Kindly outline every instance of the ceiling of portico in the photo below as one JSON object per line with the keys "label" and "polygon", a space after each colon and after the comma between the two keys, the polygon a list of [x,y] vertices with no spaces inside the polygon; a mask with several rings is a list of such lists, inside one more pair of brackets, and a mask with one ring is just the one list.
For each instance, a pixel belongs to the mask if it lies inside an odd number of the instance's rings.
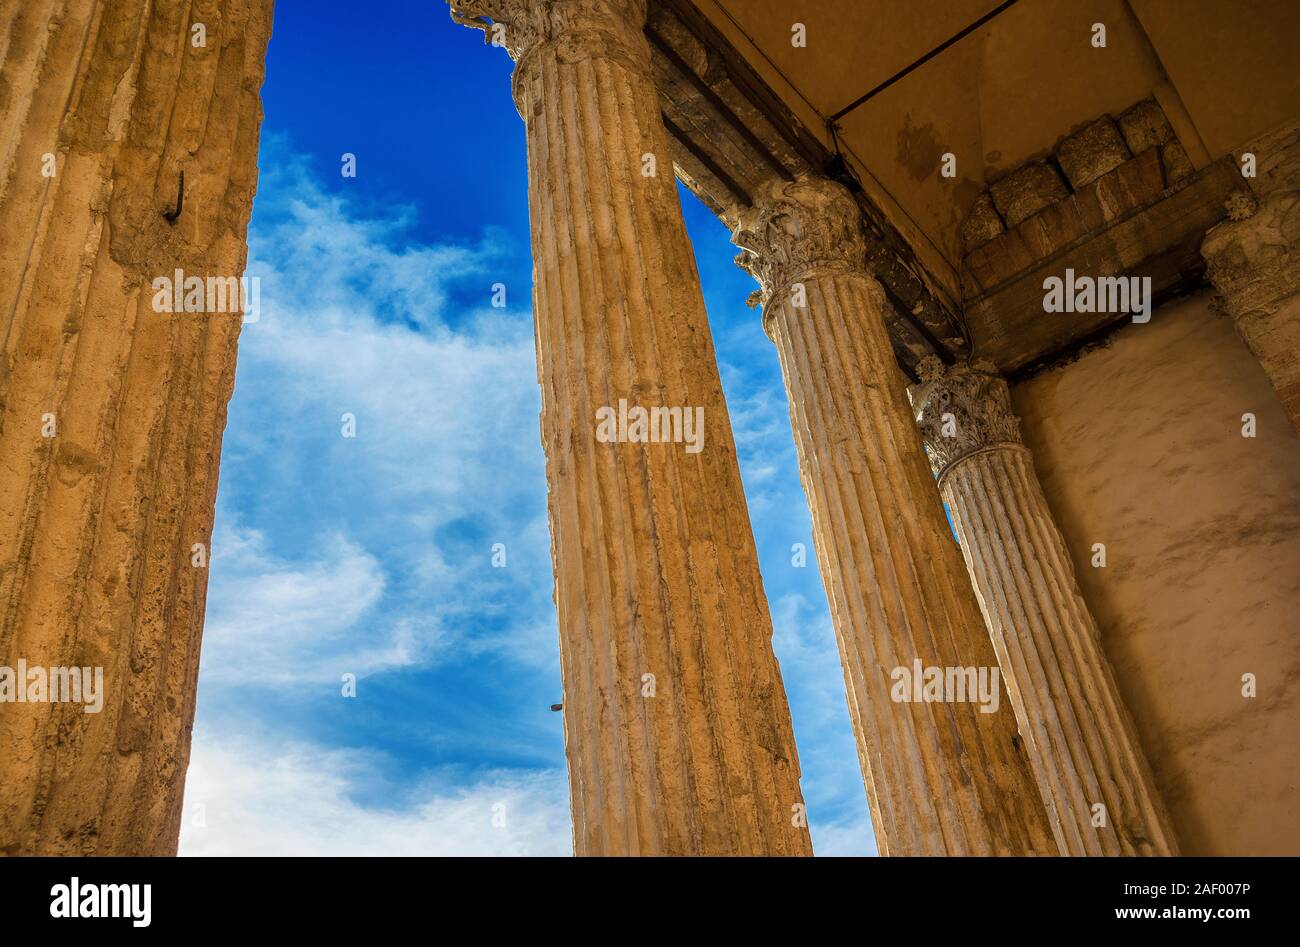
{"label": "ceiling of portico", "polygon": [[[1103,113],[1114,114],[1154,94],[1198,168],[1300,113],[1300,3],[1283,0],[1020,0],[839,120],[839,144],[873,198],[938,278],[954,286],[959,259],[958,226],[986,183],[1029,159],[1047,154],[1065,136]],[[696,7],[730,42],[795,115],[830,147],[829,117],[1001,5],[1004,0],[694,0]],[[956,156],[956,178],[943,178],[939,172],[943,154]],[[1091,45],[1094,23],[1106,25],[1106,48]],[[791,44],[794,23],[806,26],[807,47]]]}

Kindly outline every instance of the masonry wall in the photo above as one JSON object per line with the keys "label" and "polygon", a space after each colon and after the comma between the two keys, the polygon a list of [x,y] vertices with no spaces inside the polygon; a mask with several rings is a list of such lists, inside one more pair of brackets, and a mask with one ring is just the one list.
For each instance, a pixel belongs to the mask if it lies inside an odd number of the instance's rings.
{"label": "masonry wall", "polygon": [[[1149,324],[1128,326],[1111,337],[1110,345],[1017,385],[1012,394],[1047,497],[1070,548],[1085,597],[1091,607],[1186,855],[1300,855],[1300,498],[1300,445],[1264,373],[1225,317],[1212,313],[1207,291],[1158,309]],[[1241,436],[1244,411],[1257,416],[1257,437]],[[1106,544],[1107,566],[1092,567],[1093,543]],[[1257,697],[1242,697],[1242,674],[1257,678]]]}

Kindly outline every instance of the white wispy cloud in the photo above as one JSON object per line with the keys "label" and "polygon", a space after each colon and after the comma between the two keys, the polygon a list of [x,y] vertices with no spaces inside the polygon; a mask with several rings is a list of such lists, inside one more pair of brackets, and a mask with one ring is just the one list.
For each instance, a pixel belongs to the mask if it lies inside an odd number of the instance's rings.
{"label": "white wispy cloud", "polygon": [[306,856],[570,855],[573,849],[564,773],[550,769],[525,773],[492,770],[468,780],[450,781],[429,774],[413,785],[393,789],[393,804],[381,808],[357,803],[354,794],[372,788],[380,763],[370,752],[300,743],[274,744],[243,734],[227,734],[222,742],[197,733],[188,776],[179,854],[190,856]]}
{"label": "white wispy cloud", "polygon": [[[566,789],[560,769],[492,766],[495,759],[559,759],[535,711],[512,718],[523,680],[548,693],[557,661],[537,389],[528,287],[509,285],[506,311],[490,308],[491,285],[508,265],[501,242],[489,236],[472,245],[430,245],[409,238],[410,212],[373,216],[357,201],[326,193],[283,139],[267,143],[247,272],[261,279],[262,317],[244,327],[223,460],[218,520],[214,531],[198,716],[187,783],[181,854],[569,854],[571,846]],[[488,656],[517,668],[507,680],[481,672],[470,687],[501,687],[500,695],[475,694],[484,719],[468,719],[454,690],[409,677],[447,661]],[[341,675],[376,676],[400,670],[422,696],[413,706],[398,687],[363,687],[353,713],[334,710]],[[390,755],[355,749],[361,726],[389,728]],[[491,568],[492,543],[506,544],[508,568]],[[343,414],[354,415],[356,437],[343,437]],[[447,738],[455,740],[450,759],[437,759]]]}
{"label": "white wispy cloud", "polygon": [[208,603],[203,660],[203,686],[339,681],[343,672],[362,677],[384,670],[412,665],[430,653],[438,643],[437,630],[424,623],[418,633],[410,618],[367,626],[364,620],[384,595],[385,579],[378,559],[337,533],[320,543],[315,558],[290,563],[269,553],[263,532],[239,529],[227,522],[219,525],[212,567],[220,579],[214,582]]}
{"label": "white wispy cloud", "polygon": [[[492,647],[538,665],[538,626],[553,623],[541,451],[537,433],[538,396],[530,315],[526,310],[494,310],[488,305],[492,269],[502,266],[499,248],[489,239],[476,246],[430,246],[403,240],[409,218],[372,219],[351,202],[325,193],[283,141],[272,143],[253,233],[248,271],[263,281],[263,317],[243,329],[236,392],[223,463],[221,517],[214,543],[212,587],[203,669],[205,686],[246,674],[248,656],[313,673],[348,656],[359,674],[430,660],[462,642],[469,651]],[[497,616],[521,636],[495,629],[477,642],[473,628],[502,590],[503,580],[513,595],[511,613]],[[450,287],[468,279],[482,286],[481,305],[460,312],[447,303]],[[506,544],[508,571],[490,569],[492,544]],[[303,535],[306,522],[329,526],[329,536]],[[343,437],[344,415],[354,420],[355,437]],[[526,288],[516,288],[515,299],[528,300]]]}

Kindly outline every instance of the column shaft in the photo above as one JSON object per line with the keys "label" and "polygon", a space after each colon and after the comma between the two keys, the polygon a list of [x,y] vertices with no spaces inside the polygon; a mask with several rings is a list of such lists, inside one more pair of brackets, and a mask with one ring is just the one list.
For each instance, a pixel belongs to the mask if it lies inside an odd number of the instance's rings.
{"label": "column shaft", "polygon": [[[1228,202],[1231,218],[1210,230],[1201,251],[1207,262],[1207,275],[1219,291],[1239,334],[1268,376],[1296,432],[1300,434],[1300,187],[1300,169],[1273,189],[1257,196],[1244,189]],[[1300,166],[1300,141],[1288,148],[1291,163]]]}
{"label": "column shaft", "polygon": [[[271,0],[212,0],[192,6],[129,0],[25,0],[0,14],[0,362],[0,667],[103,667],[104,709],[92,715],[79,703],[5,703],[0,713],[0,853],[165,854],[176,851],[194,705],[207,570],[192,566],[193,543],[210,544],[221,436],[232,383],[240,314],[156,313],[152,279],[175,274],[240,277],[244,269],[246,228],[255,184],[263,58],[271,23]],[[184,212],[171,224],[162,213],[175,209],[181,169],[185,172]],[[191,45],[191,23],[205,21],[206,46]]]}
{"label": "column shaft", "polygon": [[[514,82],[517,103],[526,123],[535,280],[534,305],[564,692],[564,714],[577,854],[811,854],[807,829],[803,827],[798,762],[727,413],[690,242],[685,230],[642,26],[645,3],[623,0],[575,3],[458,3],[452,5],[459,17],[489,16],[504,28],[505,44],[519,61]],[[682,443],[602,442],[596,435],[602,408],[618,413],[621,399],[630,407],[702,408],[704,441],[697,453]],[[647,176],[647,154],[655,157],[658,172]]]}
{"label": "column shaft", "polygon": [[992,365],[943,371],[935,358],[921,368],[928,381],[918,394],[918,415],[963,552],[1005,678],[1031,764],[1062,855],[1175,855],[1178,850],[1168,817],[1101,644],[1098,628],[1080,593],[1073,566],[1035,474],[1030,454],[1018,441],[1018,423],[1011,411],[1009,391]]}
{"label": "column shaft", "polygon": [[[844,667],[848,699],[880,852],[889,855],[1050,853],[1052,848],[1044,811],[1016,738],[1014,716],[1000,699],[996,660],[925,462],[883,319],[884,291],[866,272],[858,208],[846,191],[830,182],[799,182],[763,195],[734,239],[749,252],[740,259],[764,283],[765,324],[779,351],[804,486],[812,513],[814,538]],[[973,700],[894,700],[897,668],[910,672],[918,658],[924,667],[985,669],[999,693],[999,710],[985,714]]]}

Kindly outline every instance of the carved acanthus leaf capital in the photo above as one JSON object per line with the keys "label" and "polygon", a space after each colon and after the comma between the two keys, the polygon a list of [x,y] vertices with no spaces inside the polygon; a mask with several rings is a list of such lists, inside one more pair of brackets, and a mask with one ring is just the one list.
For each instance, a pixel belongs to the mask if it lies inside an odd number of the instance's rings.
{"label": "carved acanthus leaf capital", "polygon": [[1300,190],[1277,190],[1255,202],[1251,215],[1235,216],[1210,229],[1200,251],[1207,264],[1207,276],[1225,298],[1228,310],[1234,317],[1275,311],[1280,302],[1300,292]]}
{"label": "carved acanthus leaf capital", "polygon": [[1022,445],[1018,421],[1012,409],[1009,387],[991,361],[980,359],[970,363],[945,366],[938,358],[932,356],[922,359],[916,370],[923,381],[909,392],[933,471],[941,477],[960,460],[982,450],[1001,445]]}
{"label": "carved acanthus leaf capital", "polygon": [[742,251],[735,260],[761,284],[760,298],[763,303],[788,296],[793,284],[827,273],[866,272],[866,243],[862,232],[861,211],[849,191],[840,184],[823,178],[802,177],[790,182],[774,180],[761,187],[755,195],[753,205],[739,213],[732,240]]}
{"label": "carved acanthus leaf capital", "polygon": [[521,83],[536,53],[542,48],[553,47],[561,62],[573,63],[596,58],[613,59],[644,75],[652,75],[648,45],[643,33],[647,12],[646,0],[448,0],[452,19],[460,24],[483,31],[487,43],[504,47],[517,64],[513,81],[516,101],[522,110],[519,98]]}
{"label": "carved acanthus leaf capital", "polygon": [[1243,188],[1232,193],[1224,202],[1224,207],[1228,214],[1229,219],[1233,221],[1245,221],[1255,214],[1259,206],[1258,198],[1248,189]]}

